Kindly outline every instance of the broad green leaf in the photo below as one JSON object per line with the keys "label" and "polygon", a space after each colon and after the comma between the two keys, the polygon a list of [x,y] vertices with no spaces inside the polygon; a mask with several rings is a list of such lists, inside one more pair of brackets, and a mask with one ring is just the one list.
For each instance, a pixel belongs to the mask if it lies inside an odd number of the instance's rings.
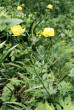
{"label": "broad green leaf", "polygon": [[0,22],[5,23],[9,23],[10,25],[11,26],[19,24],[23,22],[23,20],[21,19],[15,18],[11,18],[13,19],[4,17],[2,18],[0,18]]}
{"label": "broad green leaf", "polygon": [[43,103],[39,103],[37,108],[34,110],[44,110],[44,104]]}
{"label": "broad green leaf", "polygon": [[57,104],[56,106],[57,110],[62,110],[61,106]]}
{"label": "broad green leaf", "polygon": [[44,102],[46,103],[39,103],[37,108],[34,110],[55,110],[47,103],[49,102]]}
{"label": "broad green leaf", "polygon": [[50,105],[46,102],[45,103],[45,110],[53,110]]}
{"label": "broad green leaf", "polygon": [[70,77],[74,77],[74,68],[72,68],[69,75]]}
{"label": "broad green leaf", "polygon": [[[74,110],[74,105],[71,100],[71,97],[69,96],[64,99],[60,98],[59,103],[60,101],[60,104],[63,109],[64,110]],[[57,110],[60,110],[58,107],[57,105]]]}

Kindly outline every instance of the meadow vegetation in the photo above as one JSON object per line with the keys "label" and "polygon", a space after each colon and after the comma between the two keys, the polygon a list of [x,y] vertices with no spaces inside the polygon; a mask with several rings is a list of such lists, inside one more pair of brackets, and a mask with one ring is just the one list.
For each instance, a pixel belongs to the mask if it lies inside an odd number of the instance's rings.
{"label": "meadow vegetation", "polygon": [[74,1],[72,0],[0,0],[0,110],[74,110],[74,57],[74,5]]}

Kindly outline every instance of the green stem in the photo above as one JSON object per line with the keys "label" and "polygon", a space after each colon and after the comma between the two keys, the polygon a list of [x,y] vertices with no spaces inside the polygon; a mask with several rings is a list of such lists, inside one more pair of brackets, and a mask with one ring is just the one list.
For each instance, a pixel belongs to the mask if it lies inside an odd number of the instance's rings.
{"label": "green stem", "polygon": [[50,96],[49,92],[46,87],[47,86],[45,86],[43,81],[39,75],[36,71],[34,67],[34,69],[35,71],[37,76],[38,76],[39,79],[47,93],[50,98]]}
{"label": "green stem", "polygon": [[[49,92],[44,84],[43,80],[41,78],[37,72],[34,66],[34,69],[34,70],[41,83],[43,86],[43,87],[46,91],[49,97],[50,97],[50,96]],[[32,63],[34,65],[33,60]],[[31,58],[32,60],[32,57]]]}

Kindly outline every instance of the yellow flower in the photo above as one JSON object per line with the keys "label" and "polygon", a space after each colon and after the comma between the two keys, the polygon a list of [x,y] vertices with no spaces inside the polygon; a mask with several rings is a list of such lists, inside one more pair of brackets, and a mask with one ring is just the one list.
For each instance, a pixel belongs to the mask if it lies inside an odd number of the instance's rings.
{"label": "yellow flower", "polygon": [[65,40],[60,41],[63,43],[65,43]]}
{"label": "yellow flower", "polygon": [[16,25],[12,27],[11,26],[11,31],[13,34],[13,36],[18,36],[22,34],[22,33],[26,30],[22,28],[21,25]]}
{"label": "yellow flower", "polygon": [[53,9],[53,5],[52,4],[48,4],[50,5],[47,5],[48,10],[49,9]]}
{"label": "yellow flower", "polygon": [[23,7],[19,6],[18,5],[17,10],[21,11],[23,9],[21,8]]}
{"label": "yellow flower", "polygon": [[43,33],[42,31],[42,35],[46,36],[44,37],[49,37],[54,36],[54,29],[52,28],[44,28]]}
{"label": "yellow flower", "polygon": [[23,4],[25,3],[21,4],[22,7],[26,6]]}

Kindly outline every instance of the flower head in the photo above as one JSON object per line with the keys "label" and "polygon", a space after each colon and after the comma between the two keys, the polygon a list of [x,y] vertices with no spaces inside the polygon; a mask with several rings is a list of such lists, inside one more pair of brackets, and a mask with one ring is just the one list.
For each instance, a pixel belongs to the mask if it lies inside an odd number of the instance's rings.
{"label": "flower head", "polygon": [[13,34],[13,36],[18,36],[22,34],[22,33],[26,30],[22,28],[21,25],[16,25],[12,27],[11,26],[11,31]]}
{"label": "flower head", "polygon": [[19,6],[18,5],[17,10],[21,11],[23,9],[21,8],[23,7]]}
{"label": "flower head", "polygon": [[65,43],[65,40],[62,40],[62,43]]}
{"label": "flower head", "polygon": [[21,5],[23,8],[25,6],[23,2]]}
{"label": "flower head", "polygon": [[52,28],[44,28],[43,33],[42,31],[42,35],[44,35],[46,37],[50,37],[54,36],[54,29]]}
{"label": "flower head", "polygon": [[61,41],[63,45],[64,44],[67,42],[64,40]]}
{"label": "flower head", "polygon": [[48,10],[49,9],[53,9],[53,5],[52,4],[48,4],[50,5],[47,5]]}

